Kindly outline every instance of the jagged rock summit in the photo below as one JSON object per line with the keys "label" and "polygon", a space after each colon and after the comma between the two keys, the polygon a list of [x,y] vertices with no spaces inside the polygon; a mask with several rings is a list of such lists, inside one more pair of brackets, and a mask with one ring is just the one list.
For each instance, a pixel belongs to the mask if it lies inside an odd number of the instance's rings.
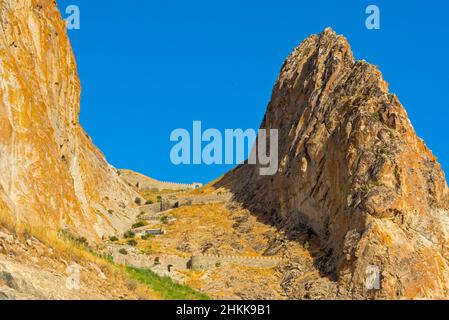
{"label": "jagged rock summit", "polygon": [[[225,186],[235,192],[235,199],[265,220],[285,230],[306,230],[319,236],[322,249],[316,260],[316,265],[331,284],[326,286],[327,298],[405,298],[410,299],[425,298],[444,299],[449,297],[449,226],[448,189],[444,174],[436,158],[416,134],[404,108],[396,96],[388,92],[388,87],[377,67],[363,61],[356,61],[346,38],[328,28],[319,35],[311,36],[292,52],[285,62],[275,85],[261,129],[279,129],[279,172],[273,176],[260,176],[258,166],[245,164],[233,170],[217,183],[218,187]],[[308,288],[320,286],[318,282],[309,284]],[[304,292],[298,291],[297,297],[305,297]]]}
{"label": "jagged rock summit", "polygon": [[116,170],[109,165],[102,154],[93,144],[80,125],[78,119],[80,107],[80,84],[74,58],[66,31],[66,27],[54,0],[0,0],[0,7],[0,202],[0,213],[2,217],[35,227],[39,226],[56,230],[68,229],[75,233],[94,239],[128,228],[138,213],[134,200],[137,194],[118,177]]}

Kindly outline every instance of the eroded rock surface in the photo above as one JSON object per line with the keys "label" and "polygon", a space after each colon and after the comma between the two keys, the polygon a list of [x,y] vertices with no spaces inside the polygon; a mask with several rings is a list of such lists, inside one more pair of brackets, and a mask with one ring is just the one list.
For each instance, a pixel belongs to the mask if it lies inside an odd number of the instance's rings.
{"label": "eroded rock surface", "polygon": [[34,226],[49,227],[53,229],[69,229],[73,232],[93,239],[127,229],[138,211],[133,202],[137,194],[118,177],[116,170],[109,165],[79,124],[78,118],[80,107],[80,84],[75,61],[66,32],[65,24],[53,0],[1,0],[0,6],[0,212],[4,217]]}
{"label": "eroded rock surface", "polygon": [[[388,91],[388,85],[376,67],[364,61],[355,61],[348,40],[327,28],[323,33],[309,37],[291,53],[284,64],[276,84],[261,128],[279,129],[279,172],[273,176],[260,176],[258,165],[240,165],[217,183],[218,187],[225,186],[235,193],[235,199],[261,218],[281,229],[294,230],[310,230],[319,237],[322,252],[316,264],[324,278],[299,283],[289,278],[289,283],[296,283],[294,298],[449,298],[448,237],[449,233],[448,190],[444,174],[434,155],[416,134],[399,99]],[[380,270],[380,288],[372,288],[367,283],[367,274],[374,268]]]}

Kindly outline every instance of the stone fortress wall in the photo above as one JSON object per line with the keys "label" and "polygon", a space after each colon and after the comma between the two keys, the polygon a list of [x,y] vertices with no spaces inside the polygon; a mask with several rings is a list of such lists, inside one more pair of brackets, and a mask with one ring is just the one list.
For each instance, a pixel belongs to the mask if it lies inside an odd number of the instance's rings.
{"label": "stone fortress wall", "polygon": [[174,269],[181,270],[185,269],[200,270],[209,270],[228,265],[240,265],[257,268],[273,268],[279,265],[282,259],[278,257],[257,257],[249,256],[227,255],[200,255],[184,256],[170,255],[156,255],[148,256],[149,260],[153,262],[156,260],[163,266],[167,266],[171,265]]}
{"label": "stone fortress wall", "polygon": [[155,179],[148,177],[136,172],[130,170],[126,170],[122,169],[117,171],[120,177],[125,183],[134,188],[141,190],[150,190],[154,189],[163,190],[175,190],[196,189],[202,187],[204,184],[196,182],[190,184],[186,184],[173,182],[169,182],[159,181]]}
{"label": "stone fortress wall", "polygon": [[150,215],[146,218],[144,215],[142,218],[144,220],[150,220],[153,218],[152,214],[161,213],[168,210],[185,206],[193,205],[210,204],[226,202],[232,198],[232,194],[228,192],[220,194],[203,195],[199,197],[191,196],[173,196],[163,197],[161,202],[141,206],[140,211],[145,215]]}
{"label": "stone fortress wall", "polygon": [[227,255],[210,255],[206,254],[192,255],[187,255],[182,256],[178,255],[160,255],[156,254],[152,255],[145,255],[133,253],[134,249],[126,248],[130,254],[124,255],[119,253],[120,246],[110,246],[109,249],[114,258],[115,262],[140,268],[148,268],[153,270],[155,267],[159,270],[168,270],[170,266],[174,270],[184,270],[188,269],[197,270],[209,270],[228,265],[238,265],[257,268],[273,268],[278,266],[283,260],[281,257],[257,257],[249,256]]}
{"label": "stone fortress wall", "polygon": [[206,270],[228,265],[232,264],[258,268],[273,268],[279,265],[282,259],[277,257],[263,257],[241,256],[231,256],[209,255],[195,255],[191,257],[190,262],[189,268],[195,270]]}
{"label": "stone fortress wall", "polygon": [[171,189],[176,190],[181,189],[195,189],[200,188],[204,185],[202,183],[198,183],[196,182],[189,184],[178,183],[174,182],[170,182],[160,181],[159,184],[159,189]]}

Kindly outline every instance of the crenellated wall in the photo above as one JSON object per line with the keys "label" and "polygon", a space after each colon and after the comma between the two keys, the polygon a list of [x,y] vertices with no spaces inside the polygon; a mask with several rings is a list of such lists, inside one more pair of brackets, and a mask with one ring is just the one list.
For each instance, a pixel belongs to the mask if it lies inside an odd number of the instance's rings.
{"label": "crenellated wall", "polygon": [[173,182],[159,181],[136,172],[129,170],[122,169],[117,171],[123,181],[130,186],[137,189],[142,190],[146,190],[157,189],[161,190],[166,189],[171,190],[175,190],[196,189],[202,187],[204,184],[196,182],[189,184],[179,183]]}
{"label": "crenellated wall", "polygon": [[115,262],[122,264],[129,265],[141,268],[151,268],[158,267],[158,269],[168,270],[169,265],[175,270],[184,270],[188,269],[197,270],[208,270],[230,265],[238,265],[256,268],[275,268],[281,263],[283,259],[279,257],[257,257],[249,256],[227,255],[195,255],[191,256],[187,254],[183,256],[179,255],[168,255],[160,254],[148,255],[136,254],[134,248],[126,255],[120,254],[119,250],[123,246],[110,246],[109,250],[114,257]]}
{"label": "crenellated wall", "polygon": [[209,255],[195,255],[191,257],[189,267],[190,269],[199,270],[206,270],[233,264],[234,265],[241,265],[250,267],[261,268],[273,268],[279,265],[282,259],[277,257],[263,257],[241,256],[231,256]]}

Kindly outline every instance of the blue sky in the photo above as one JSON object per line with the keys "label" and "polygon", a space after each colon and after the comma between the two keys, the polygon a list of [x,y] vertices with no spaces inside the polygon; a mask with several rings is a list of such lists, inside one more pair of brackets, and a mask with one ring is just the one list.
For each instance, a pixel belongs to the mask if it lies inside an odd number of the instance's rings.
{"label": "blue sky", "polygon": [[[231,166],[176,166],[171,163],[169,155],[173,144],[169,140],[171,131],[177,128],[191,128],[193,120],[201,120],[204,128],[258,128],[270,98],[272,88],[284,59],[304,39],[311,34],[318,33],[328,26],[347,37],[357,58],[378,65],[390,87],[391,92],[396,93],[406,109],[416,130],[440,160],[445,170],[449,171],[449,155],[447,151],[449,103],[445,95],[449,89],[449,26],[448,22],[449,1],[430,0],[426,1],[329,1],[233,1],[157,1],[135,0],[119,1],[93,0],[58,0],[62,15],[69,4],[78,5],[81,11],[81,29],[69,31],[77,62],[82,85],[81,123],[96,144],[105,154],[110,163],[119,168],[129,168],[161,180],[185,182],[199,181],[206,182],[216,178],[229,170]],[[380,7],[381,13],[381,30],[367,30],[365,26],[365,8],[372,3]]]}

